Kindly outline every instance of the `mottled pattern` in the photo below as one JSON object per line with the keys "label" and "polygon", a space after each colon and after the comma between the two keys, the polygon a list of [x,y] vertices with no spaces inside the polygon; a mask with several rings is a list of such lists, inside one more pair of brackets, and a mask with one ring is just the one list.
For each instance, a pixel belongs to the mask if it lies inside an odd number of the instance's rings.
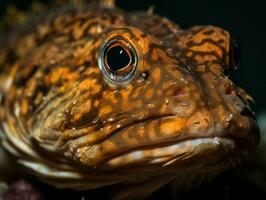
{"label": "mottled pattern", "polygon": [[[243,153],[254,148],[258,142],[258,129],[252,112],[249,107],[250,98],[230,80],[224,74],[224,70],[230,68],[230,35],[227,31],[215,26],[197,26],[184,30],[166,18],[144,12],[128,13],[111,6],[84,5],[79,7],[69,6],[53,11],[6,35],[1,35],[0,55],[1,77],[1,106],[0,110],[1,124],[4,135],[3,145],[12,153],[18,157],[18,162],[44,180],[57,186],[79,189],[89,189],[121,183],[135,184],[149,180],[160,182],[159,187],[174,178],[188,180],[180,186],[192,184],[194,179],[200,176],[207,177],[214,175],[237,162]],[[98,66],[98,57],[101,44],[114,36],[118,36],[128,41],[138,53],[138,65],[134,79],[124,87],[111,85],[104,78]]]}

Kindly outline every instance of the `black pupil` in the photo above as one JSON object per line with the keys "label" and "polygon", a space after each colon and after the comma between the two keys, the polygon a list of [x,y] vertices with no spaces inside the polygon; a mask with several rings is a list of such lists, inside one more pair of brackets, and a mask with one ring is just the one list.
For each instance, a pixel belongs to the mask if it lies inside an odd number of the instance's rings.
{"label": "black pupil", "polygon": [[115,72],[119,70],[124,68],[125,67],[129,64],[131,59],[130,58],[129,54],[127,52],[122,46],[117,45],[112,47],[107,51],[106,58],[107,64],[110,69]]}

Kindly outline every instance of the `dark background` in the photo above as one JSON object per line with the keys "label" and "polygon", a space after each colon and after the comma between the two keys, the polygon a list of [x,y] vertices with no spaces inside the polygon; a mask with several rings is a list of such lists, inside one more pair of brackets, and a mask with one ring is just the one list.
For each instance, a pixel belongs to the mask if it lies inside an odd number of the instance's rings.
{"label": "dark background", "polygon": [[[266,28],[266,1],[262,0],[242,1],[236,1],[222,0],[218,1],[212,0],[138,0],[118,0],[118,6],[126,10],[146,10],[151,6],[155,6],[155,13],[165,16],[178,23],[181,27],[186,28],[195,25],[205,25],[210,24],[222,27],[228,30],[240,44],[242,52],[241,62],[239,68],[230,75],[233,80],[251,94],[256,103],[252,105],[258,116],[261,130],[265,133],[266,129]],[[207,183],[192,192],[184,194],[180,199],[219,199],[223,200],[248,199],[266,199],[266,156],[264,156],[265,148],[263,134],[260,152],[255,153],[254,160],[252,158],[242,167],[227,171],[219,176],[210,184]],[[0,0],[0,15],[4,13],[6,5],[13,3],[19,8],[24,10],[29,7],[31,0]],[[153,195],[152,199],[166,199],[169,194],[169,185]],[[83,196],[87,199],[94,199],[93,196],[99,194],[77,194],[73,194],[65,190],[63,194],[67,194],[69,198],[75,199],[79,199]],[[45,190],[46,196],[51,190],[48,186]]]}
{"label": "dark background", "polygon": [[138,10],[148,9],[150,5],[155,5],[155,13],[165,16],[176,22],[182,27],[186,28],[195,25],[206,25],[210,24],[222,27],[228,30],[239,43],[242,51],[242,56],[240,65],[237,71],[232,73],[232,77],[236,83],[240,85],[248,91],[254,98],[256,102],[253,106],[256,111],[260,112],[266,109],[266,57],[266,1],[262,0],[244,1],[238,1],[222,0],[218,1],[214,0],[154,0],[155,1],[149,0],[122,0],[117,3],[123,8],[129,10],[140,9]]}
{"label": "dark background", "polygon": [[[237,84],[242,86],[249,93],[254,97],[255,101],[253,107],[258,114],[266,110],[266,80],[265,76],[266,72],[266,1],[262,0],[242,0],[244,1],[222,0],[218,1],[214,0],[117,0],[117,6],[126,10],[147,10],[151,6],[155,6],[155,13],[165,16],[179,24],[182,28],[187,28],[194,25],[206,25],[210,24],[222,27],[228,30],[241,46],[242,54],[241,62],[239,67],[231,76]],[[5,9],[8,4],[14,4],[19,8],[24,10],[28,8],[32,0],[0,0],[0,15],[4,13]],[[50,0],[50,1],[40,0],[43,2],[53,2]]]}

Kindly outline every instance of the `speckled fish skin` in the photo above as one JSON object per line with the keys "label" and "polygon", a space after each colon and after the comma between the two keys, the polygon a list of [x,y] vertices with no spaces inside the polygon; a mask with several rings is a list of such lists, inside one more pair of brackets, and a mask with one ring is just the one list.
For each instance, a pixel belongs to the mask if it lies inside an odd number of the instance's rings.
{"label": "speckled fish skin", "polygon": [[[71,6],[51,11],[36,22],[15,31],[8,36],[2,34],[0,50],[1,82],[1,102],[0,113],[3,138],[3,146],[18,158],[18,162],[41,179],[58,187],[77,189],[89,189],[118,184],[140,184],[148,181],[159,180],[158,188],[174,178],[181,179],[180,188],[194,184],[193,180],[200,176],[206,179],[237,163],[244,153],[254,149],[258,143],[259,133],[254,116],[249,107],[249,97],[224,74],[224,70],[230,68],[230,34],[224,29],[213,26],[195,26],[184,30],[169,19],[145,12],[126,12],[113,6],[93,5]],[[109,83],[104,77],[98,66],[100,46],[114,36],[118,36],[130,43],[137,53],[138,63],[134,78],[127,85],[117,86]]]}

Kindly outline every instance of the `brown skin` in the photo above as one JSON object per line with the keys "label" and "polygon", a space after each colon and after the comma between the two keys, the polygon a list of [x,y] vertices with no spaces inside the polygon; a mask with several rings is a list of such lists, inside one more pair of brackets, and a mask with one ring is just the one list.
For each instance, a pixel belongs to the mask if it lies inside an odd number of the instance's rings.
{"label": "brown skin", "polygon": [[[3,132],[7,137],[2,144],[20,159],[42,164],[46,167],[58,171],[74,172],[70,177],[42,173],[29,167],[32,171],[46,181],[61,187],[67,187],[79,189],[99,187],[124,182],[140,182],[151,177],[176,176],[177,171],[192,174],[201,174],[203,169],[210,170],[215,174],[237,162],[244,152],[252,150],[258,144],[259,132],[254,117],[249,107],[249,97],[224,75],[224,70],[230,67],[230,34],[221,28],[212,26],[196,26],[186,30],[181,29],[168,19],[146,13],[127,13],[116,8],[96,6],[68,7],[42,17],[27,30],[15,31],[9,36],[3,38],[0,48],[0,64],[2,69],[1,82],[2,99],[0,113]],[[119,36],[133,47],[137,54],[138,62],[134,78],[128,83],[122,86],[111,83],[105,78],[98,65],[99,53],[102,44],[115,36]],[[231,138],[235,146],[230,148],[222,144],[214,147],[200,145],[195,148],[187,147],[183,149],[183,159],[174,159],[173,155],[168,155],[158,163],[150,163],[157,155],[154,149],[161,153],[160,148],[199,138]],[[143,154],[140,160],[126,154],[136,150],[141,150]]]}

